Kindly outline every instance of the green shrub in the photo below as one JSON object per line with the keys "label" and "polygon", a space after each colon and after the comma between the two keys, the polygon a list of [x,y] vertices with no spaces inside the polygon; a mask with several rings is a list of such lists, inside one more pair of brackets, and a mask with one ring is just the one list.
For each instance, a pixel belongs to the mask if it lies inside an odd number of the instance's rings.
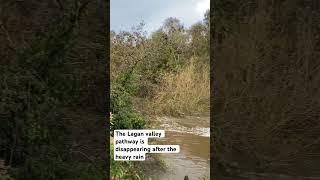
{"label": "green shrub", "polygon": [[26,162],[23,167],[20,168],[13,172],[12,173],[13,177],[17,180],[31,179],[48,180],[67,180],[65,179],[72,180],[100,180],[104,178],[103,170],[90,163],[85,163],[68,161],[64,161],[61,159],[54,157],[49,157],[42,159],[30,158],[26,160]]}
{"label": "green shrub", "polygon": [[145,120],[144,119],[139,113],[133,112],[122,112],[120,111],[119,113],[115,114],[113,119],[112,120],[112,131],[116,129],[141,129],[143,128],[145,124]]}
{"label": "green shrub", "polygon": [[111,121],[110,129],[112,134],[113,130],[118,129],[141,129],[145,126],[145,121],[143,117],[133,109],[133,97],[137,90],[137,83],[138,77],[135,71],[132,70],[128,72],[126,71],[117,76],[111,85],[111,110],[114,115]]}
{"label": "green shrub", "polygon": [[116,177],[125,180],[130,180],[135,179],[140,180],[142,176],[142,175],[141,171],[137,167],[136,163],[135,163],[131,161],[114,161],[113,156],[113,147],[114,149],[113,142],[113,138],[110,138],[110,152],[111,162],[110,176],[112,177]]}

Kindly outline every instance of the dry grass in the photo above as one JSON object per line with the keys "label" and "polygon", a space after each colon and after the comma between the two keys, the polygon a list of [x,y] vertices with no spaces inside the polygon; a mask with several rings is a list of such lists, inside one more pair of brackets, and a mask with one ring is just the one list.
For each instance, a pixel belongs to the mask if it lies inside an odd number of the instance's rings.
{"label": "dry grass", "polygon": [[176,115],[202,113],[209,112],[210,85],[209,68],[206,66],[198,67],[196,63],[196,59],[192,59],[190,62],[183,70],[176,74],[170,73],[165,75],[161,84],[157,92],[155,97],[151,100],[151,104],[156,114]]}

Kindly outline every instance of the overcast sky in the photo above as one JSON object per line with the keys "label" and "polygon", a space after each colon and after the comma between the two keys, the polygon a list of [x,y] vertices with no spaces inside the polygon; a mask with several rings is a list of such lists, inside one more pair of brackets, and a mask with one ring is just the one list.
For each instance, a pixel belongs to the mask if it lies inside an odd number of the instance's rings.
{"label": "overcast sky", "polygon": [[182,23],[187,27],[199,21],[203,20],[205,11],[210,8],[210,0],[111,0],[111,10],[110,14],[111,18],[111,30],[119,31],[122,30],[131,30],[132,26],[136,26],[142,21],[146,24],[144,29],[148,32],[152,32],[158,29],[162,24],[165,19],[169,17],[175,17],[181,20]]}

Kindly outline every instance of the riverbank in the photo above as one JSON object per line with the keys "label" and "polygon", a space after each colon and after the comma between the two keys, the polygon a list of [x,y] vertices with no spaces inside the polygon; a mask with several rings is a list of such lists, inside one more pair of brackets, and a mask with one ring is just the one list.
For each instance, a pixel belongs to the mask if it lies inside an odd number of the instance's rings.
{"label": "riverbank", "polygon": [[[124,174],[128,176],[135,177],[158,179],[158,180],[183,179],[184,175],[192,179],[210,179],[210,139],[209,116],[187,116],[178,118],[176,117],[158,117],[154,116],[148,120],[148,124],[147,129],[161,129],[165,130],[165,138],[151,138],[149,142],[151,144],[164,144],[180,145],[180,153],[176,154],[148,154],[146,160],[142,162],[116,162],[112,160],[111,165],[111,174],[114,176]],[[113,137],[110,138],[111,148],[111,153],[110,155],[113,159]]]}

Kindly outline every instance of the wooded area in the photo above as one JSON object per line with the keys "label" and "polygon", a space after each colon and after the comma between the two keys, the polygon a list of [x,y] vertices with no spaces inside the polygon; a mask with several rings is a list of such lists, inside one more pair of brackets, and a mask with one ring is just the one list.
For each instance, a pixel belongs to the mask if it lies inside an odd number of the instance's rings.
{"label": "wooded area", "polygon": [[[320,47],[320,3],[316,0],[281,0],[277,1],[259,0],[247,0],[243,1],[231,0],[216,0],[211,2],[214,9],[211,13],[211,31],[212,77],[211,96],[212,100],[211,125],[213,129],[212,140],[212,178],[220,174],[236,176],[247,172],[270,173],[283,174],[295,176],[319,176],[320,148],[320,123],[319,119],[320,111],[320,93],[319,89],[320,79]],[[276,179],[270,176],[265,179]]]}
{"label": "wooded area", "polygon": [[31,0],[22,1],[0,0],[0,70],[1,88],[0,95],[1,99],[0,106],[0,159],[5,160],[5,165],[11,168],[7,171],[13,179],[45,179],[103,179],[106,175],[106,118],[108,103],[106,97],[109,92],[107,87],[108,67],[108,50],[107,46],[108,38],[108,12],[109,8],[106,1],[96,1],[74,0],[60,1],[56,0],[42,1]]}
{"label": "wooded area", "polygon": [[[144,28],[144,23],[139,24],[130,31],[111,32],[110,40],[111,48],[111,111],[112,115],[111,124],[111,132],[116,129],[142,129],[150,125],[150,120],[160,115],[179,116],[209,113],[210,84],[209,77],[209,16],[209,9],[204,15],[202,20],[188,28],[183,26],[183,22],[176,18],[172,17],[165,19],[161,27],[148,35]],[[116,176],[122,179],[129,179],[138,176],[145,180],[143,172],[140,172],[136,163],[128,162],[117,162],[111,159],[111,176]],[[111,151],[113,151],[113,146],[111,141]],[[161,168],[160,165],[155,168]]]}

